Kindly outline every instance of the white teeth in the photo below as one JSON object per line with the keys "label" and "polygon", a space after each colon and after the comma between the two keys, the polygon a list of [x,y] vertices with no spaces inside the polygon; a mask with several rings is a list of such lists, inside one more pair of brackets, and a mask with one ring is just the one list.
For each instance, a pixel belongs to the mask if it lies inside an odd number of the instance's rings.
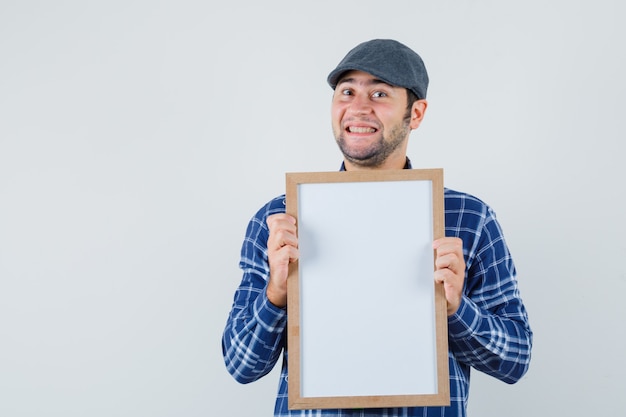
{"label": "white teeth", "polygon": [[358,127],[350,126],[348,130],[352,133],[374,133],[376,130],[374,128],[366,127]]}

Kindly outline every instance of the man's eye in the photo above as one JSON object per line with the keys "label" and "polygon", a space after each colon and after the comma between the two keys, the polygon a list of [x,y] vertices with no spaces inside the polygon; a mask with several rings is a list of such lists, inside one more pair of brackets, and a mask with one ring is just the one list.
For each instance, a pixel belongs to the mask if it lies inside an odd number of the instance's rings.
{"label": "man's eye", "polygon": [[342,95],[352,95],[352,94],[351,90],[347,89],[345,89],[341,91]]}
{"label": "man's eye", "polygon": [[372,94],[374,95],[371,95],[375,98],[386,97],[386,93],[379,91],[378,91]]}

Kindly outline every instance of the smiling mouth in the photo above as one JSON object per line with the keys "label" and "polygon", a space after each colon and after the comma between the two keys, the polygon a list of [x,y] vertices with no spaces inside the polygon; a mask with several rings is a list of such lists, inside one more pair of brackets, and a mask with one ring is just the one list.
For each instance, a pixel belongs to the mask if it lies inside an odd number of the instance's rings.
{"label": "smiling mouth", "polygon": [[374,133],[378,130],[377,129],[370,127],[365,127],[349,126],[346,130],[351,133]]}

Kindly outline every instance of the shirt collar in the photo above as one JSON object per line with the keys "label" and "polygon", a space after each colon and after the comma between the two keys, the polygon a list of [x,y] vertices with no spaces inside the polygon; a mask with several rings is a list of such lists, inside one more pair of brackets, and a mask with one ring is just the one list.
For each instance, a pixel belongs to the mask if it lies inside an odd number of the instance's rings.
{"label": "shirt collar", "polygon": [[[407,156],[406,159],[405,165],[403,169],[412,169],[412,165],[410,160]],[[340,171],[346,171],[345,166],[345,162],[342,162],[341,164]]]}

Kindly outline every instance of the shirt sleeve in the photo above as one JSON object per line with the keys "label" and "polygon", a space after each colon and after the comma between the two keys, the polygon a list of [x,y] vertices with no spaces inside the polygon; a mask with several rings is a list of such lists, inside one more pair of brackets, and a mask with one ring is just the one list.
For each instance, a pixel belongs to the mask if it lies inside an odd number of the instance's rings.
{"label": "shirt sleeve", "polygon": [[284,332],[287,320],[286,310],[275,306],[268,299],[266,293],[266,285],[269,278],[269,268],[267,260],[267,239],[269,234],[265,220],[269,214],[284,212],[283,198],[271,202],[259,211],[249,223],[242,247],[240,266],[243,272],[242,280],[235,293],[233,304],[222,337],[222,348],[225,364],[229,373],[240,383],[247,383],[257,380],[271,371],[280,357],[284,344]]}
{"label": "shirt sleeve", "polygon": [[527,313],[519,293],[514,264],[500,227],[491,208],[484,206],[483,215],[479,216],[481,220],[474,233],[464,233],[462,227],[459,236],[464,240],[465,254],[467,267],[464,293],[459,310],[448,319],[449,342],[451,351],[458,360],[508,383],[515,383],[525,374],[529,367],[532,342],[532,332],[529,325]]}

